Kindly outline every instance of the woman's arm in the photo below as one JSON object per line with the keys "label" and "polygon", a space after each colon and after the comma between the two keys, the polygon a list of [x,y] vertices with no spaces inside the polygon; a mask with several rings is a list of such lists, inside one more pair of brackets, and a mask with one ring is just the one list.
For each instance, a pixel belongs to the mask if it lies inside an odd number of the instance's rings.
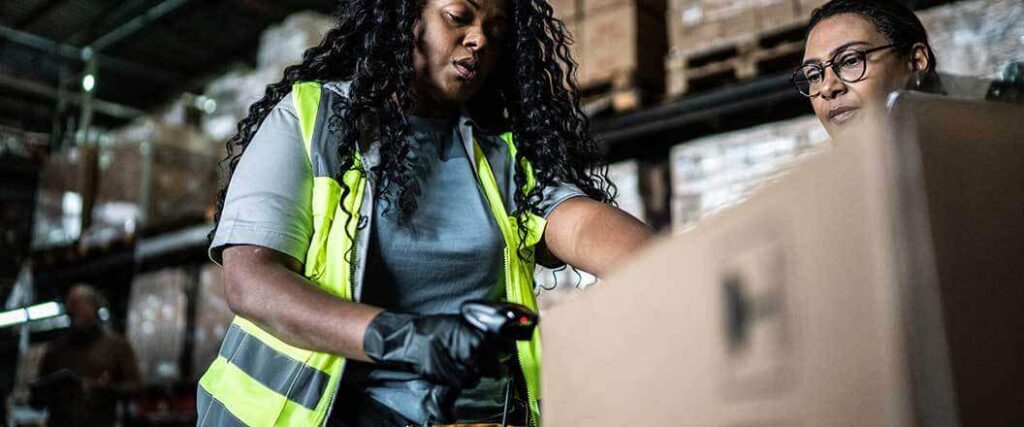
{"label": "woman's arm", "polygon": [[576,197],[557,206],[547,218],[547,226],[544,239],[549,252],[562,261],[591,273],[599,277],[603,277],[633,255],[643,246],[655,236],[649,227],[627,213],[608,204],[600,203],[584,197]]}
{"label": "woman's arm", "polygon": [[256,323],[279,339],[294,346],[315,351],[339,354],[347,358],[363,361],[370,361],[363,348],[363,338],[368,325],[381,310],[372,306],[343,300],[328,294],[312,284],[299,273],[302,267],[299,261],[280,252],[258,246],[240,245],[227,247],[223,252],[225,294],[229,306],[234,313]]}

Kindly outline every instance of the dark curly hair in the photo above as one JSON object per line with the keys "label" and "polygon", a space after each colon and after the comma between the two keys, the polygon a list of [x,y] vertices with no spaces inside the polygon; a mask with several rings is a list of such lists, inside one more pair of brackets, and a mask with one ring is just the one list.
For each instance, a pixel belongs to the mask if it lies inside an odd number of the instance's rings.
{"label": "dark curly hair", "polygon": [[940,78],[936,70],[937,62],[936,57],[928,40],[927,32],[922,23],[911,9],[897,0],[832,0],[813,11],[807,29],[807,35],[822,21],[835,15],[851,13],[865,18],[875,26],[876,30],[886,37],[889,42],[895,45],[896,52],[904,56],[911,55],[913,46],[917,43],[921,43],[926,47],[929,59],[928,67],[924,72],[919,90],[938,93],[942,91]]}
{"label": "dark curly hair", "polygon": [[[248,115],[238,124],[237,133],[227,143],[227,178],[220,192],[215,222],[219,222],[228,185],[241,156],[262,122],[279,101],[289,93],[293,84],[302,81],[350,81],[349,94],[331,114],[327,123],[329,131],[338,141],[339,158],[345,159],[336,177],[353,167],[354,151],[360,136],[371,135],[381,142],[381,163],[372,171],[378,176],[376,194],[380,198],[394,188],[399,212],[405,216],[416,210],[416,190],[410,191],[410,170],[405,161],[409,151],[405,113],[414,104],[413,27],[419,19],[426,0],[347,0],[340,2],[336,13],[337,25],[327,33],[321,43],[305,52],[301,63],[285,68],[282,80],[267,87],[264,97],[249,108]],[[573,183],[594,200],[612,203],[615,191],[589,130],[591,124],[580,108],[578,87],[575,77],[577,66],[570,53],[571,39],[562,21],[553,17],[553,12],[546,0],[508,0],[506,4],[509,25],[498,64],[481,90],[466,105],[474,115],[504,118],[504,127],[514,134],[517,150],[513,179],[519,188],[524,188],[528,179],[523,165],[525,159],[532,166],[537,185],[529,192],[517,191],[514,196],[521,237],[527,234],[525,216],[529,213],[538,214],[543,190],[560,182]],[[351,189],[339,181],[343,188],[343,198]]]}

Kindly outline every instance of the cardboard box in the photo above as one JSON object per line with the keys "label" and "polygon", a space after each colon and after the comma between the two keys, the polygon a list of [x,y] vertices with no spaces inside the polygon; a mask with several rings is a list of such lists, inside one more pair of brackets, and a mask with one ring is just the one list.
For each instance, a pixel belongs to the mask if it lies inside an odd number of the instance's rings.
{"label": "cardboard box", "polygon": [[187,299],[186,291],[189,284],[190,276],[188,270],[181,268],[171,268],[137,275],[132,283],[129,299],[126,327],[126,337],[133,349],[138,360],[142,381],[146,384],[173,384],[182,379],[181,362],[185,344]]}
{"label": "cardboard box", "polygon": [[652,13],[663,14],[667,7],[667,0],[582,0],[582,12],[585,17],[594,14],[602,13],[615,8],[626,6],[636,6],[647,11]]}
{"label": "cardboard box", "polygon": [[1024,15],[1024,2],[1016,0],[973,0],[957,2],[920,11],[918,15],[928,33],[930,43],[937,58],[938,71],[949,74],[990,78],[1001,76],[1003,69],[1009,61],[1024,61],[1024,26],[1020,23]]}
{"label": "cardboard box", "polygon": [[757,0],[757,4],[754,10],[757,17],[757,26],[759,31],[764,32],[770,32],[777,29],[791,26],[800,21],[805,21],[809,18],[809,14],[806,16],[800,13],[799,6],[795,0]]}
{"label": "cardboard box", "polygon": [[997,104],[953,103],[946,97],[899,97],[893,104],[894,117],[885,130],[860,128],[739,207],[649,248],[629,265],[579,297],[548,310],[540,328],[545,342],[542,388],[546,424],[601,426],[630,425],[764,426],[887,425],[1017,425],[1024,419],[1020,405],[1024,372],[1016,367],[1024,348],[1019,332],[1024,320],[1019,308],[1024,296],[1024,230],[1020,221],[1024,185],[1021,108]]}
{"label": "cardboard box", "polygon": [[95,178],[96,148],[92,146],[72,147],[49,156],[41,169],[38,183],[32,242],[33,249],[40,249],[71,244],[81,236],[84,217],[83,214],[93,199],[94,188],[91,184]]}
{"label": "cardboard box", "polygon": [[645,221],[644,201],[640,191],[640,166],[638,161],[634,160],[630,160],[608,165],[608,177],[616,187],[618,207],[641,221]]}
{"label": "cardboard box", "polygon": [[204,264],[199,271],[199,280],[195,303],[195,319],[193,335],[194,343],[192,358],[192,379],[197,382],[212,362],[217,358],[222,341],[235,314],[230,310],[224,295],[223,272],[221,267],[214,264]]}
{"label": "cardboard box", "polygon": [[319,44],[326,33],[338,23],[333,17],[312,11],[303,11],[289,15],[280,23],[265,30],[260,39],[260,45],[257,55],[257,64],[260,69],[274,69],[278,75],[287,66],[301,62],[303,53],[308,49]]}
{"label": "cardboard box", "polygon": [[569,21],[574,20],[581,15],[583,0],[548,0],[554,12],[555,17],[564,21]]}
{"label": "cardboard box", "polygon": [[624,77],[652,93],[661,94],[664,84],[664,58],[667,47],[664,16],[660,14],[652,14],[634,5],[624,5],[587,16],[580,24],[581,42],[579,48],[581,68],[579,78],[581,85],[585,87],[613,83],[615,79]]}
{"label": "cardboard box", "polygon": [[130,234],[142,227],[158,227],[202,219],[209,208],[215,204],[219,185],[217,158],[161,144],[125,142],[104,146],[100,148],[98,180],[93,215],[93,223],[90,233],[100,240],[122,234]]}
{"label": "cardboard box", "polygon": [[828,2],[828,0],[797,0],[797,4],[799,13],[803,16],[809,18],[812,13],[814,9],[818,8]]}

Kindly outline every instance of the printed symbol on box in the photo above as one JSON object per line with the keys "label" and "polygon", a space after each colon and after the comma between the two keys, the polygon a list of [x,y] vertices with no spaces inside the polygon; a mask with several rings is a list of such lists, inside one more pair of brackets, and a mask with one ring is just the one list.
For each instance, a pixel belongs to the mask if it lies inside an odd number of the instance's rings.
{"label": "printed symbol on box", "polygon": [[753,396],[766,397],[779,391],[784,385],[791,361],[789,321],[784,292],[785,268],[782,247],[775,243],[757,245],[729,258],[722,270],[721,279],[723,350],[722,358],[725,362],[724,380],[726,393],[731,396]]}

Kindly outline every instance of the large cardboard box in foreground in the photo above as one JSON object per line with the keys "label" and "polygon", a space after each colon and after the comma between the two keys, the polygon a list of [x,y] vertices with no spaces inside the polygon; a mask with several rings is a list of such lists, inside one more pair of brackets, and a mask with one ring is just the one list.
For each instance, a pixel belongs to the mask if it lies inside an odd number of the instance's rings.
{"label": "large cardboard box in foreground", "polygon": [[1022,425],[1024,421],[1024,335],[1020,334],[1024,293],[1024,143],[1024,107],[901,96],[895,99],[893,114],[900,127],[841,140],[748,201],[651,248],[630,265],[577,299],[551,308],[540,322],[545,346],[542,395],[546,426],[889,426]]}

